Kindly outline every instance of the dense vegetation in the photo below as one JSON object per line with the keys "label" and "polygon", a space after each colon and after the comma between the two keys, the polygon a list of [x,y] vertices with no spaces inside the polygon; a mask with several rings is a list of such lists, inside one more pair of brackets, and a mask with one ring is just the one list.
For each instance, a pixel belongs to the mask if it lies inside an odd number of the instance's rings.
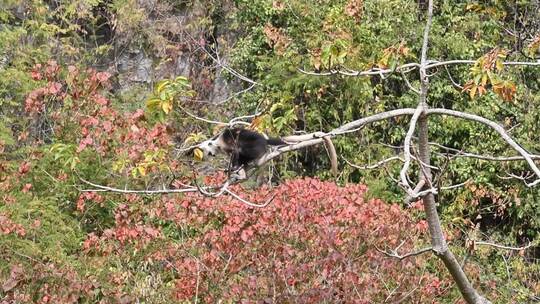
{"label": "dense vegetation", "polygon": [[[460,297],[442,263],[426,254],[397,262],[378,251],[397,247],[404,240],[401,253],[423,247],[428,241],[421,205],[403,206],[404,194],[391,177],[398,176],[401,164],[394,161],[374,170],[361,170],[346,164],[368,165],[400,152],[409,119],[387,120],[335,139],[342,173],[333,183],[323,145],[284,155],[272,165],[273,189],[250,181],[232,188],[248,200],[259,203],[274,198],[266,208],[251,208],[226,195],[214,200],[198,194],[126,195],[83,191],[91,187],[82,180],[127,189],[179,188],[194,181],[216,185],[224,176],[178,152],[178,147],[192,144],[215,132],[214,125],[195,119],[194,115],[224,122],[238,116],[261,112],[251,126],[275,135],[328,130],[364,116],[402,107],[415,107],[418,98],[408,85],[419,86],[417,76],[396,73],[386,77],[312,76],[300,70],[323,72],[344,68],[362,71],[373,67],[390,68],[409,62],[418,62],[424,26],[424,1],[235,0],[193,1],[79,0],[75,1],[3,0],[0,6],[0,281],[0,297],[7,303],[183,302],[256,301],[263,303],[302,302],[380,303],[384,302],[455,303]],[[519,179],[508,179],[509,174],[528,176],[525,162],[494,162],[460,156],[460,152],[500,156],[514,155],[496,133],[480,125],[451,118],[442,118],[430,126],[430,136],[434,141],[436,180],[441,186],[467,182],[464,187],[442,192],[437,197],[448,240],[477,288],[495,303],[538,301],[540,294],[540,270],[538,242],[540,235],[540,199],[538,187],[529,188]],[[479,60],[476,65],[456,65],[436,70],[431,79],[429,105],[478,114],[501,123],[523,147],[532,153],[539,150],[540,67],[498,66],[488,73],[480,68],[485,60],[536,61],[540,56],[540,4],[536,1],[436,1],[429,57],[441,60],[459,59]],[[525,251],[503,251],[470,243],[480,239],[515,246],[536,244]]]}

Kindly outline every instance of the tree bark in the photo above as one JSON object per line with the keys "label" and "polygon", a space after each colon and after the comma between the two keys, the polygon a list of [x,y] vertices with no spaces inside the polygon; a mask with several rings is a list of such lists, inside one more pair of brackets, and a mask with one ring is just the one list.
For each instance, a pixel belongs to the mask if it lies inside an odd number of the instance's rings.
{"label": "tree bark", "polygon": [[[474,304],[486,304],[490,302],[480,295],[474,288],[468,279],[461,266],[449,248],[445,240],[437,210],[434,194],[430,192],[422,198],[430,233],[432,248],[437,257],[441,259],[452,276],[465,300],[469,303]],[[430,152],[428,132],[428,118],[427,111],[428,109],[427,98],[429,86],[429,79],[426,72],[429,34],[432,21],[433,11],[433,0],[429,0],[428,5],[428,12],[422,47],[421,62],[419,71],[421,84],[419,102],[423,112],[418,120],[418,140],[419,164],[423,167],[419,171],[419,178],[425,180],[424,190],[431,188],[432,176],[430,165]]]}

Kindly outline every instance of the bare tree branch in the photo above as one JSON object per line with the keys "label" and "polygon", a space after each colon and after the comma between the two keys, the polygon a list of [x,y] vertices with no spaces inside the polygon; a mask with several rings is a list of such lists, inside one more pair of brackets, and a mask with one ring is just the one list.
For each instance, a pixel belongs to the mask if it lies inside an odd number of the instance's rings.
{"label": "bare tree branch", "polygon": [[[522,156],[500,156],[500,157],[488,155],[483,155],[471,153],[460,150],[445,146],[435,142],[430,142],[429,144],[447,151],[456,152],[451,156],[459,157],[463,157],[474,158],[482,160],[491,161],[520,161],[527,160]],[[540,155],[530,154],[531,159],[536,160],[540,160]]]}
{"label": "bare tree branch", "polygon": [[377,251],[389,257],[394,258],[401,260],[411,257],[419,255],[433,250],[433,248],[432,247],[428,247],[412,252],[402,255],[398,254],[397,250],[399,250],[397,248],[388,252],[375,247]]}
{"label": "bare tree branch", "polygon": [[348,69],[346,71],[342,69],[333,69],[327,72],[316,72],[306,71],[298,67],[299,72],[307,75],[318,76],[342,75],[349,76],[379,76],[384,79],[384,75],[393,73],[395,72],[406,73],[410,72],[420,65],[417,63],[409,63],[402,65],[392,69],[371,68],[371,69],[363,71],[356,71]]}
{"label": "bare tree branch", "polygon": [[482,241],[470,240],[472,241],[474,245],[481,245],[494,247],[500,249],[516,251],[521,251],[529,248],[533,246],[534,244],[533,242],[529,242],[529,244],[521,247],[516,247],[506,246],[494,243]]}
{"label": "bare tree branch", "polygon": [[503,127],[493,121],[477,115],[446,109],[440,109],[430,109],[429,112],[431,114],[439,114],[452,116],[466,119],[479,122],[490,127],[496,131],[501,137],[525,159],[538,178],[531,183],[526,183],[527,187],[532,187],[540,183],[540,170],[531,158],[531,154],[524,149],[512,139],[512,138],[506,131]]}
{"label": "bare tree branch", "polygon": [[[452,65],[463,64],[468,64],[466,65],[474,64],[478,61],[474,60],[450,60],[448,61],[430,61],[428,62],[430,63],[425,66],[426,69],[430,69],[442,66]],[[510,61],[508,62],[503,62],[503,65],[508,66],[540,66],[540,62],[518,62]]]}
{"label": "bare tree branch", "polygon": [[411,159],[411,151],[410,146],[412,137],[416,128],[416,124],[420,115],[423,111],[423,108],[420,104],[415,111],[411,119],[409,128],[404,141],[404,163],[400,172],[400,177],[402,186],[404,186],[406,191],[409,196],[413,197],[417,194],[419,190],[415,192],[411,187],[408,182],[407,177],[407,171],[410,165]]}
{"label": "bare tree branch", "polygon": [[[398,116],[409,115],[413,115],[416,109],[408,108],[402,108],[404,109],[393,110],[376,114],[359,119],[348,123],[327,133],[321,132],[297,136],[294,137],[302,137],[303,141],[288,145],[279,147],[270,151],[264,155],[257,161],[257,165],[260,166],[283,153],[296,150],[318,144],[322,143],[323,141],[322,137],[328,136],[329,137],[335,137],[335,136],[348,133],[352,130],[361,128],[367,124],[390,118]],[[284,137],[285,141],[290,137]]]}
{"label": "bare tree branch", "polygon": [[[148,190],[141,190],[121,189],[97,184],[86,180],[81,177],[78,178],[83,182],[95,188],[93,189],[78,189],[82,192],[107,192],[125,194],[146,194],[150,195],[179,193],[196,192],[208,197],[218,197],[225,193],[227,193],[236,200],[251,207],[261,208],[265,207],[273,200],[275,196],[273,196],[267,200],[266,200],[264,204],[256,204],[242,198],[237,194],[228,189],[231,183],[228,179],[223,185],[217,187],[209,186],[201,187],[198,185],[195,187],[188,186],[182,189],[170,189]],[[208,192],[212,189],[218,189],[218,192]]]}
{"label": "bare tree branch", "polygon": [[93,189],[79,189],[79,191],[84,192],[109,192],[125,194],[151,194],[149,195],[157,194],[180,193],[194,192],[198,192],[198,189],[195,187],[188,187],[180,189],[169,189],[147,190],[141,190],[123,189],[101,185],[91,182],[86,180],[81,177],[78,178],[83,182],[95,188]]}
{"label": "bare tree branch", "polygon": [[376,169],[389,162],[391,162],[397,160],[404,162],[403,158],[402,158],[398,156],[392,156],[394,157],[387,158],[376,163],[371,165],[368,165],[360,166],[352,163],[347,159],[343,157],[342,157],[345,161],[346,163],[352,167],[362,170]]}
{"label": "bare tree branch", "polygon": [[[334,69],[324,72],[318,72],[308,71],[298,68],[298,71],[304,74],[314,76],[324,76],[339,75],[359,77],[366,76],[379,76],[383,79],[385,79],[384,75],[391,74],[395,72],[408,73],[421,66],[419,63],[407,63],[391,69],[372,68],[364,71],[358,71],[347,69]],[[450,60],[446,61],[430,60],[424,60],[425,63],[424,68],[425,71],[435,68],[443,66],[445,67],[451,65],[469,65],[477,63],[477,60]],[[503,62],[503,65],[508,66],[540,66],[540,62],[507,61],[509,62]],[[409,86],[414,92],[421,93],[416,89],[410,86]],[[456,83],[451,79],[454,85],[458,87],[462,87]],[[408,83],[407,79],[404,80]]]}
{"label": "bare tree branch", "polygon": [[449,190],[458,188],[462,187],[471,182],[470,180],[466,180],[466,181],[461,183],[449,186],[445,186],[439,188],[442,190]]}

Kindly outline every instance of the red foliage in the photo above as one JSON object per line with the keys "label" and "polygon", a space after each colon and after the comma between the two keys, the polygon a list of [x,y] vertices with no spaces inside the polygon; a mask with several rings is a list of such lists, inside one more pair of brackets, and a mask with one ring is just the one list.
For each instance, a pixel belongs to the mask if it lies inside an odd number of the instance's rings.
{"label": "red foliage", "polygon": [[24,175],[29,172],[31,167],[31,163],[29,162],[25,161],[21,163],[19,167],[18,172],[20,175]]}
{"label": "red foliage", "polygon": [[[113,155],[128,161],[122,169],[128,173],[144,161],[144,171],[148,173],[159,171],[159,165],[166,163],[174,170],[175,162],[170,159],[166,162],[162,151],[168,151],[171,143],[171,139],[164,124],[149,124],[145,119],[143,109],[138,109],[133,112],[120,113],[111,104],[106,93],[110,87],[109,80],[111,76],[108,72],[99,72],[93,69],[82,71],[75,66],[61,67],[54,61],[49,61],[46,65],[37,64],[31,72],[31,76],[36,80],[41,80],[42,86],[37,88],[28,94],[25,103],[25,110],[33,116],[48,115],[55,123],[55,134],[65,142],[77,142],[76,154],[79,154],[90,148],[102,156]],[[150,160],[145,160],[145,153],[154,157]],[[154,156],[161,153],[159,157]]]}
{"label": "red foliage", "polygon": [[[60,267],[52,262],[46,263],[36,261],[31,267],[25,267],[16,264],[12,265],[9,277],[2,283],[3,298],[1,303],[79,303],[81,298],[90,298],[96,286],[91,277],[80,277],[75,270],[67,267]],[[25,289],[21,287],[31,282],[44,282],[47,280],[54,283],[44,283],[34,287],[31,293],[25,293]]]}
{"label": "red foliage", "polygon": [[12,221],[7,214],[0,214],[0,233],[3,234],[14,234],[20,236],[24,236],[26,235],[26,231],[23,226]]}
{"label": "red foliage", "polygon": [[[124,248],[126,244],[133,244],[138,248],[142,248],[150,242],[154,240],[162,237],[161,228],[150,225],[144,223],[141,214],[136,212],[132,212],[127,204],[120,204],[115,211],[115,226],[104,230],[102,235],[99,237],[94,233],[89,234],[83,244],[83,249],[88,252],[95,251],[107,254],[114,252],[120,253]],[[83,199],[80,196],[79,200]]]}
{"label": "red foliage", "polygon": [[77,209],[79,212],[83,212],[85,208],[85,205],[87,201],[92,201],[100,205],[102,205],[102,204],[104,200],[103,196],[102,196],[95,192],[84,192],[80,194],[76,205]]}
{"label": "red foliage", "polygon": [[[317,303],[324,302],[360,303],[381,303],[388,297],[397,300],[409,293],[412,298],[429,302],[437,296],[443,280],[420,272],[416,263],[424,257],[415,257],[402,262],[385,257],[376,248],[394,248],[403,240],[409,240],[401,250],[410,251],[424,229],[415,229],[417,225],[398,205],[390,205],[376,199],[368,200],[364,198],[366,188],[363,184],[340,187],[333,183],[307,178],[289,181],[273,189],[263,187],[254,191],[245,191],[238,185],[231,189],[252,202],[261,203],[274,196],[273,201],[265,208],[253,208],[227,197],[216,199],[206,198],[194,193],[179,197],[164,197],[152,206],[148,206],[148,216],[153,219],[175,223],[184,242],[177,245],[168,243],[147,257],[149,261],[160,261],[173,268],[177,276],[172,295],[178,300],[192,300],[196,295],[208,302],[220,300],[236,302],[281,302]],[[127,205],[120,205],[116,211],[116,227],[104,232],[102,236],[90,235],[84,245],[85,249],[110,254],[113,247],[120,251],[119,244],[143,239],[154,240],[158,233],[143,235],[144,229],[134,233],[134,221]],[[393,286],[394,291],[387,290],[384,286]],[[419,289],[415,285],[425,286],[425,290]],[[138,200],[132,197],[134,204]]]}

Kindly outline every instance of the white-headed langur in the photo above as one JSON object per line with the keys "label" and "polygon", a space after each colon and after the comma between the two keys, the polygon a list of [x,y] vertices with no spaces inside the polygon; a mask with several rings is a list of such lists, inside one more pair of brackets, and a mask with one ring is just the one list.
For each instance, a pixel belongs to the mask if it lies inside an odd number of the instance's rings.
{"label": "white-headed langur", "polygon": [[[219,152],[230,156],[229,175],[238,179],[247,179],[246,171],[250,165],[267,153],[269,146],[279,146],[293,144],[304,136],[291,136],[283,138],[268,138],[261,134],[256,132],[241,128],[236,127],[234,128],[227,128],[212,138],[201,143],[194,149],[200,149],[205,157],[210,156],[216,156]],[[331,161],[333,174],[337,176],[337,159],[335,149],[329,137],[325,137],[324,139]]]}

